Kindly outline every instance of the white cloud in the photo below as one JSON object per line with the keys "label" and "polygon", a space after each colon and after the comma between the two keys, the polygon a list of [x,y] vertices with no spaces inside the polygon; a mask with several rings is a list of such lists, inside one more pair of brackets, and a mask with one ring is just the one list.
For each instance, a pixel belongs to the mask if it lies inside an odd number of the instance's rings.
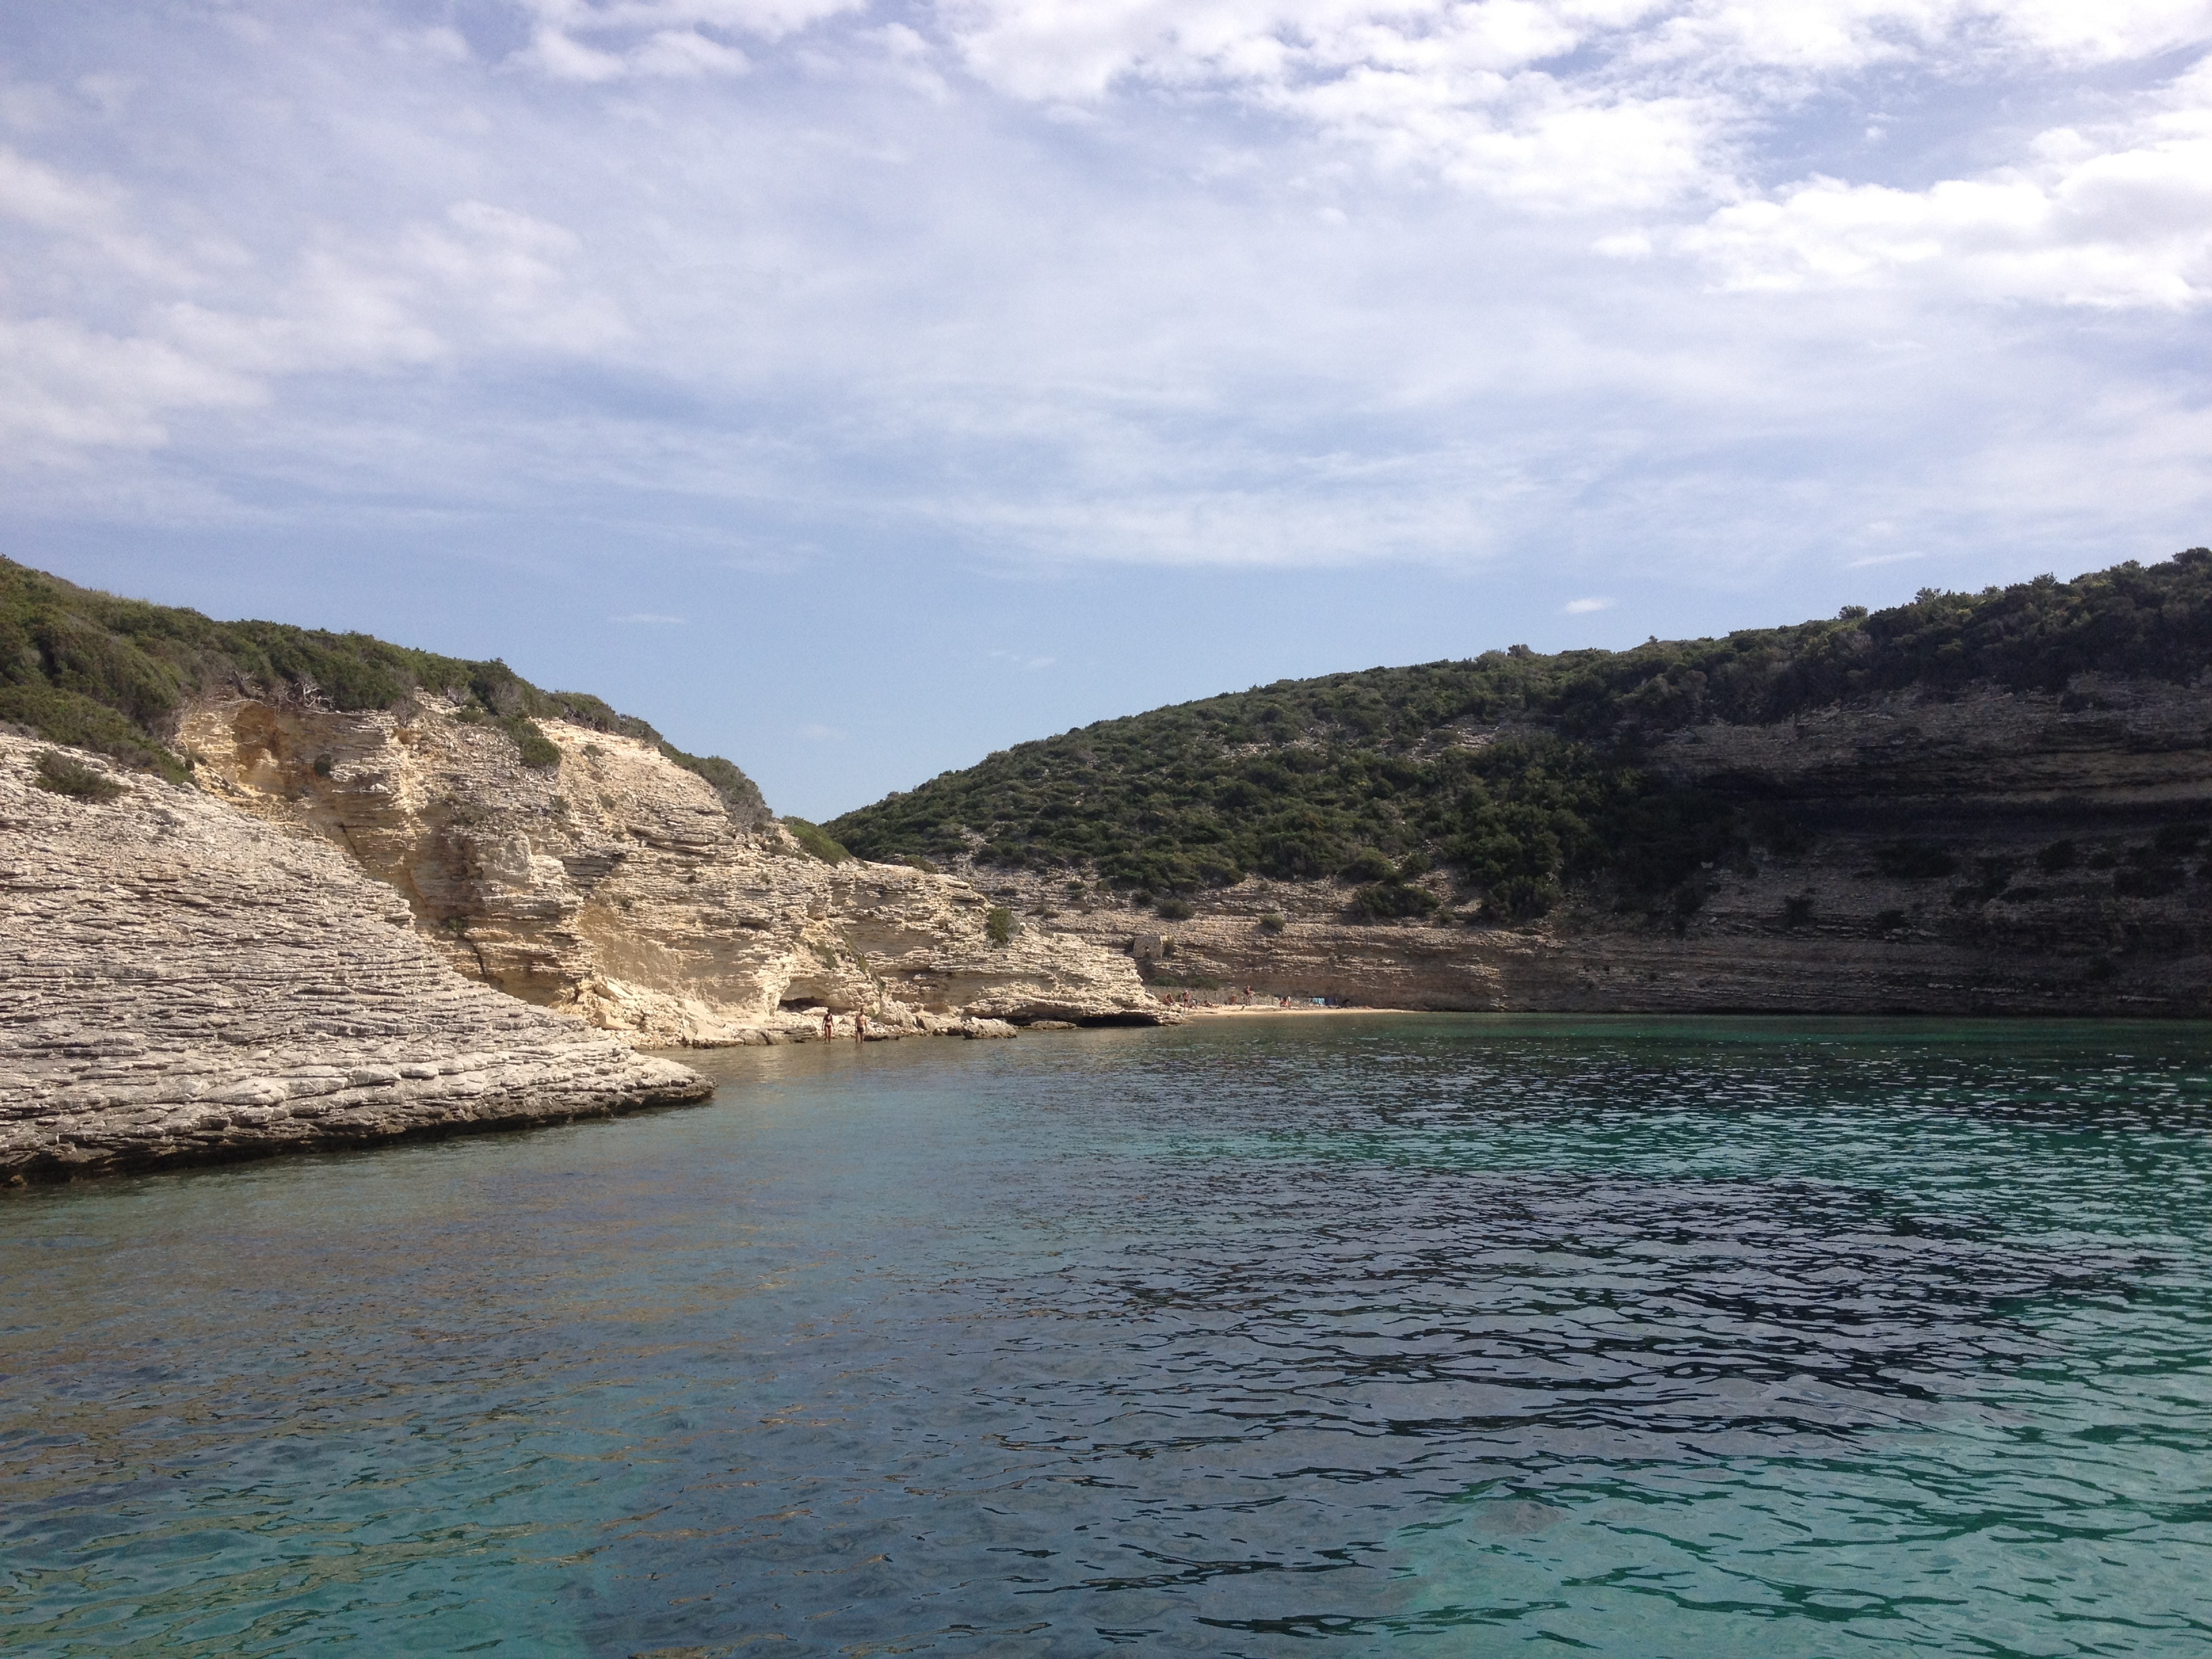
{"label": "white cloud", "polygon": [[[257,268],[250,252],[201,228],[165,235],[160,217],[116,183],[76,174],[0,146],[0,219],[18,228],[17,271],[43,271],[46,314],[1,289],[0,336],[0,382],[9,395],[0,428],[41,455],[52,446],[151,447],[169,441],[170,416],[185,411],[250,409],[270,400],[271,380],[300,374],[404,370],[504,349],[558,354],[589,350],[623,337],[627,324],[605,299],[577,289],[568,270],[581,246],[564,228],[479,200],[453,202],[434,218],[401,224],[383,239],[323,231],[295,250],[281,269]],[[73,296],[92,292],[131,296],[105,325],[65,314]]]}
{"label": "white cloud", "polygon": [[1150,86],[1222,94],[1301,124],[1331,141],[1356,147],[1387,169],[1419,171],[1528,204],[1561,206],[1656,204],[1710,185],[1715,109],[1704,94],[1671,89],[1638,94],[1608,77],[1562,79],[1540,66],[1661,8],[1647,0],[1417,0],[1381,7],[1368,0],[1212,0],[1177,6],[1146,0],[1070,6],[1054,0],[987,0],[944,9],[955,45],[972,72],[999,89],[1030,100],[1098,100],[1120,88]]}
{"label": "white cloud", "polygon": [[247,408],[265,400],[265,388],[260,383],[159,341],[104,335],[64,319],[0,319],[0,451],[10,451],[13,464],[49,463],[82,450],[157,446],[168,436],[164,417],[183,410]]}
{"label": "white cloud", "polygon": [[2212,74],[2200,69],[2161,95],[2157,106],[2132,122],[2102,130],[2055,129],[2039,137],[2032,160],[1972,179],[1946,179],[1917,191],[1817,177],[1767,199],[1732,205],[1676,239],[1676,246],[1709,263],[1729,287],[1788,290],[1811,286],[1919,279],[1984,299],[2015,299],[2105,307],[2191,305],[2212,295]]}
{"label": "white cloud", "polygon": [[[2189,379],[2203,356],[2208,127],[2203,80],[2154,55],[2211,40],[2203,4],[2002,5],[1936,0],[1729,6],[1715,0],[1206,0],[1167,3],[532,3],[510,9],[520,31],[425,35],[380,0],[306,9],[238,0],[264,20],[256,41],[220,51],[167,13],[148,36],[208,54],[174,75],[125,45],[72,53],[52,88],[0,87],[14,149],[0,153],[0,356],[15,471],[94,457],[105,487],[131,449],[177,492],[406,502],[512,520],[534,513],[830,558],[922,542],[1014,565],[1504,565],[1541,548],[1601,590],[1620,560],[1719,582],[1797,558],[1831,572],[1869,548],[1856,527],[1878,514],[1929,556],[2212,510],[2212,470]],[[92,64],[131,91],[123,118],[75,88]]]}
{"label": "white cloud", "polygon": [[392,47],[399,52],[422,54],[430,58],[449,64],[467,64],[474,55],[465,35],[449,26],[441,25],[421,28],[396,31],[391,40]]}
{"label": "white cloud", "polygon": [[740,34],[773,42],[828,17],[862,9],[867,0],[514,0],[533,22],[531,43],[517,59],[557,80],[597,82],[628,78],[686,78],[743,73],[751,66],[746,54],[715,34]]}
{"label": "white cloud", "polygon": [[0,212],[47,230],[93,235],[106,234],[118,214],[120,192],[75,179],[4,149],[0,149]]}
{"label": "white cloud", "polygon": [[0,146],[0,216],[75,247],[83,258],[140,278],[173,281],[183,273],[179,262],[131,223],[132,205],[129,193],[112,182],[74,175]]}
{"label": "white cloud", "polygon": [[938,12],[969,70],[1002,92],[1037,101],[1096,101],[1148,88],[1223,96],[1298,122],[1325,138],[1358,148],[1389,169],[1413,168],[1485,194],[1559,209],[1642,207],[1744,194],[1745,130],[1875,66],[1995,56],[2050,69],[2142,58],[2212,43],[2212,4],[2206,0],[2114,0],[2092,8],[2067,0],[950,0]]}
{"label": "white cloud", "polygon": [[1612,597],[1584,597],[1571,600],[1562,607],[1563,614],[1583,615],[1601,612],[1613,608],[1617,602]]}

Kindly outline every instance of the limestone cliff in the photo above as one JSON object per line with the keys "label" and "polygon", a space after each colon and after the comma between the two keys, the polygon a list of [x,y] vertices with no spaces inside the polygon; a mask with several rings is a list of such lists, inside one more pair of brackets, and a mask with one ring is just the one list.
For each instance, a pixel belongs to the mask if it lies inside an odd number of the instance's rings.
{"label": "limestone cliff", "polygon": [[991,938],[989,901],[964,881],[898,865],[820,861],[772,821],[733,815],[713,787],[647,742],[550,719],[538,724],[558,756],[533,766],[496,724],[467,719],[457,702],[427,695],[385,710],[341,712],[237,696],[198,701],[183,711],[175,736],[204,789],[246,812],[323,837],[401,896],[415,925],[456,969],[526,1001],[568,1011],[644,1047],[769,1041],[819,1021],[799,1009],[863,1010],[885,1031],[939,1029],[981,1017],[1012,1020],[1151,1021],[1164,1017],[1127,955],[1034,924],[1000,941]]}
{"label": "limestone cliff", "polygon": [[709,1084],[684,1066],[641,1054],[566,1015],[535,1007],[460,977],[416,932],[409,908],[318,838],[284,833],[201,792],[0,732],[0,1184],[349,1146],[402,1136],[538,1124],[706,1097]]}
{"label": "limestone cliff", "polygon": [[1060,876],[977,869],[973,878],[1001,902],[1130,955],[1157,984],[1237,987],[1411,1009],[2212,1015],[2212,684],[2080,674],[2061,693],[1974,686],[1950,692],[1903,691],[1765,724],[1711,720],[1668,735],[1646,763],[1743,802],[1773,833],[1699,872],[1656,915],[1599,884],[1533,925],[1492,926],[1478,898],[1439,870],[1419,878],[1439,908],[1433,916],[1363,922],[1347,911],[1352,883],[1245,880],[1188,898],[1193,915],[1172,918]]}

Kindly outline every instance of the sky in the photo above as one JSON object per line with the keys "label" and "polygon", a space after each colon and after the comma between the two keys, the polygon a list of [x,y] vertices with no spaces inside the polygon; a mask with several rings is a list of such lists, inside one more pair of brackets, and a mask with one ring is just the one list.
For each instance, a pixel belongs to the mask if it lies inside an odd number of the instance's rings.
{"label": "sky", "polygon": [[0,552],[78,581],[207,611],[349,629],[511,665],[544,686],[590,690],[755,775],[778,811],[823,819],[1029,737],[1273,679],[1530,646],[1620,647],[2143,559],[2212,540],[2212,0],[80,0],[0,9]]}

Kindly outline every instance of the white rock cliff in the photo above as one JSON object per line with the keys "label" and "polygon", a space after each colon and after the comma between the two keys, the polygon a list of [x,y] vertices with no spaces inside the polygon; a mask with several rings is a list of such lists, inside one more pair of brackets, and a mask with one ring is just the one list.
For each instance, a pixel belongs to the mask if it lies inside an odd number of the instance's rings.
{"label": "white rock cliff", "polygon": [[410,1135],[532,1125],[706,1097],[710,1085],[686,1066],[638,1053],[569,1016],[532,1006],[461,977],[416,932],[407,908],[328,844],[275,829],[198,791],[110,769],[94,757],[67,752],[89,793],[58,793],[36,782],[44,745],[0,732],[0,1184],[350,1146]]}
{"label": "white rock cliff", "polygon": [[177,732],[205,788],[251,814],[325,838],[402,896],[416,926],[460,971],[527,1001],[572,1012],[643,1047],[763,1042],[817,1028],[820,1010],[862,1011],[885,1032],[946,1029],[972,1019],[1151,1022],[1165,1017],[1128,958],[1070,934],[1031,924],[1000,943],[990,936],[990,901],[963,880],[896,865],[826,863],[806,854],[781,825],[732,814],[711,784],[636,739],[549,720],[539,727],[559,751],[558,765],[529,767],[506,732],[428,699],[392,711],[342,714],[231,697],[192,707]]}

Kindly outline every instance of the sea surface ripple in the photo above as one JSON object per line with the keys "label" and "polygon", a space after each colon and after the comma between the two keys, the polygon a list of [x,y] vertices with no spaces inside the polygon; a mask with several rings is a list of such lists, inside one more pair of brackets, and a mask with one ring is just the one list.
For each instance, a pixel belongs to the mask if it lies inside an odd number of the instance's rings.
{"label": "sea surface ripple", "polygon": [[724,1083],[713,1105],[611,1123],[90,1186],[0,1202],[0,1649],[15,1656],[507,1653],[529,1656],[1496,1654],[1580,1649],[1616,1656],[2202,1655],[2212,1642],[2212,1027],[1472,1017],[1235,1020],[978,1043],[813,1046],[695,1055]]}

